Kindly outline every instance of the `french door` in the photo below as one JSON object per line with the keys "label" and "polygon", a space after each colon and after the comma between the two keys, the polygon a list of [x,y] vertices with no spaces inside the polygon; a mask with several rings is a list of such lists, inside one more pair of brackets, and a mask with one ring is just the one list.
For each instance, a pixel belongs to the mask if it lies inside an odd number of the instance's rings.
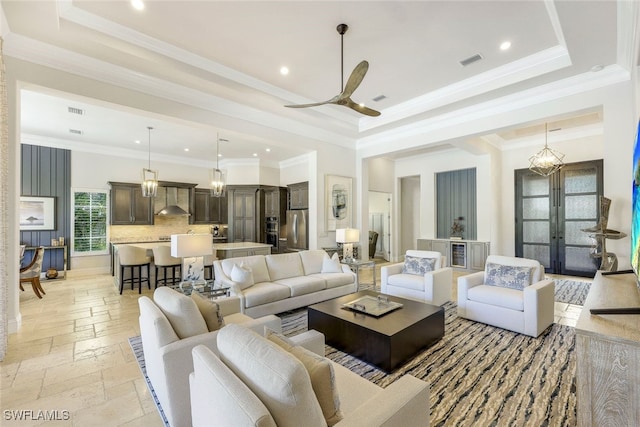
{"label": "french door", "polygon": [[591,256],[594,243],[587,233],[580,230],[596,226],[599,218],[599,198],[603,193],[603,160],[566,164],[559,171],[548,177],[544,177],[525,169],[515,171],[516,224],[516,256],[538,260],[549,273],[589,277],[593,277],[600,263],[600,259],[596,259]]}

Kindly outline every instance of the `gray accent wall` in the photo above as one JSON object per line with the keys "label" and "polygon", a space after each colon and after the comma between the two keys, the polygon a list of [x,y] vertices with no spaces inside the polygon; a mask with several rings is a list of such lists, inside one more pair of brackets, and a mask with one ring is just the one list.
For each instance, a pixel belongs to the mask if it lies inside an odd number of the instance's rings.
{"label": "gray accent wall", "polygon": [[[52,239],[64,237],[69,251],[71,224],[71,150],[21,144],[21,169],[20,184],[21,196],[44,196],[55,197],[55,229],[50,231],[20,231],[20,243],[29,246],[50,246]],[[63,250],[46,250],[43,265],[43,271],[52,267],[60,271],[63,267]],[[32,250],[24,256],[23,266],[29,262],[33,254]]]}
{"label": "gray accent wall", "polygon": [[463,238],[467,240],[475,240],[477,237],[477,225],[476,184],[476,168],[466,169],[436,173],[436,204],[437,238],[449,239],[451,235],[451,229],[454,219],[460,217],[465,218],[460,222],[464,227]]}

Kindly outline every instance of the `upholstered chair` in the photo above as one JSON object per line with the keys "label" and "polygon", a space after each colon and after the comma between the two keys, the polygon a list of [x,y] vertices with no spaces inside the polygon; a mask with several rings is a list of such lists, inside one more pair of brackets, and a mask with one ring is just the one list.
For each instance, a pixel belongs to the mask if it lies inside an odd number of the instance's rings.
{"label": "upholstered chair", "polygon": [[405,262],[393,264],[381,267],[381,293],[408,298],[435,305],[441,305],[451,300],[452,280],[452,269],[446,266],[446,258],[438,252],[434,251],[408,250],[405,255]]}
{"label": "upholstered chair", "polygon": [[458,316],[527,335],[537,337],[554,322],[554,284],[552,280],[545,279],[544,268],[537,260],[504,256],[491,255],[486,259],[485,270],[458,278]]}
{"label": "upholstered chair", "polygon": [[20,269],[20,276],[19,283],[20,289],[24,291],[22,284],[25,283],[31,283],[34,292],[38,298],[42,298],[42,294],[46,294],[40,283],[40,277],[44,255],[44,248],[41,246],[36,248],[31,262],[25,267]]}

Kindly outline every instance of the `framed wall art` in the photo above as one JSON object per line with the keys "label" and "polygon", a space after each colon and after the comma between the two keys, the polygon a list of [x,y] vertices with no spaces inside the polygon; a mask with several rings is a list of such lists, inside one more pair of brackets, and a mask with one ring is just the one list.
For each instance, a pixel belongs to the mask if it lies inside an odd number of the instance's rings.
{"label": "framed wall art", "polygon": [[21,231],[55,230],[55,197],[20,196],[19,219],[19,225]]}
{"label": "framed wall art", "polygon": [[334,231],[339,228],[347,228],[351,225],[351,221],[353,216],[353,178],[334,175],[325,175],[325,189],[326,197],[325,205],[326,209],[325,218],[326,231]]}

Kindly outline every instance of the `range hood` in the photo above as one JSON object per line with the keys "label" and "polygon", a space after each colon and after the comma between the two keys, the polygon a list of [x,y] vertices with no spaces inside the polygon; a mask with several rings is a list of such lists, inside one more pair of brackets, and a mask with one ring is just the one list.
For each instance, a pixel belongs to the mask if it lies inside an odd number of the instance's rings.
{"label": "range hood", "polygon": [[162,196],[156,198],[156,202],[160,205],[164,200],[164,206],[161,210],[156,213],[156,215],[163,216],[190,216],[190,213],[186,211],[178,205],[178,187],[164,187],[166,193],[166,197],[162,201]]}

